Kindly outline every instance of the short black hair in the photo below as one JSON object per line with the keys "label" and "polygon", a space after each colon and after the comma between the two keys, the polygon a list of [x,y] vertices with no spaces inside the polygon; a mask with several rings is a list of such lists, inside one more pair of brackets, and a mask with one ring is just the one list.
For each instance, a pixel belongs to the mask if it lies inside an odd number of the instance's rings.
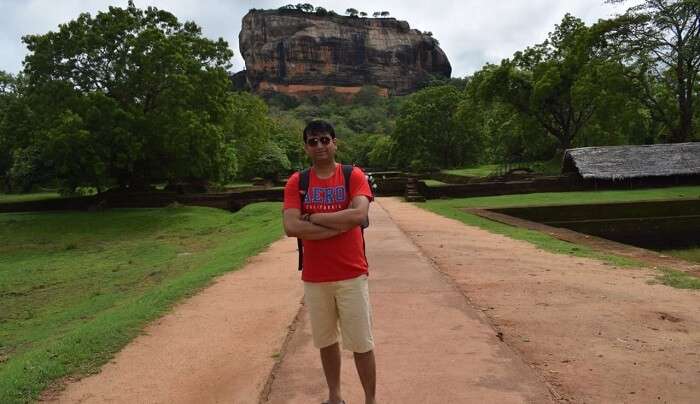
{"label": "short black hair", "polygon": [[303,139],[304,143],[306,143],[308,136],[315,135],[325,134],[329,134],[332,139],[336,137],[334,129],[332,125],[326,121],[322,120],[314,120],[309,122],[303,131]]}

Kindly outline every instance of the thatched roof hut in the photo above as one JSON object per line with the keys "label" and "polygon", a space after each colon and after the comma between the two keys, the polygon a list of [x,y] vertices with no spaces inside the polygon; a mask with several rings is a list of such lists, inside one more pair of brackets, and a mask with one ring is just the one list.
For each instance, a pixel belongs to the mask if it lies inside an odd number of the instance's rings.
{"label": "thatched roof hut", "polygon": [[570,149],[565,152],[562,169],[562,173],[578,173],[583,179],[606,180],[621,180],[635,178],[666,177],[681,176],[700,176],[700,142],[687,143],[596,147],[589,147]]}

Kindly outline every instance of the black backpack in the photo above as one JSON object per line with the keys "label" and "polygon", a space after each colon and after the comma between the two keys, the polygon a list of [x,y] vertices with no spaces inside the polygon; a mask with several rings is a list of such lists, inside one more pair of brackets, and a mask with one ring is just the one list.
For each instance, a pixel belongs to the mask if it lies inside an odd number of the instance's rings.
{"label": "black backpack", "polygon": [[[299,191],[301,206],[301,212],[304,213],[303,210],[305,198],[308,191],[310,179],[310,168],[300,171],[299,186]],[[350,179],[354,166],[344,164],[342,167],[345,188],[347,197],[350,198]],[[297,238],[297,242],[299,255],[298,268],[300,272],[303,268],[303,244],[302,239]],[[369,226],[369,218],[367,217],[360,227],[361,227],[363,243],[363,253],[365,248],[364,235],[364,229]],[[373,190],[371,181],[369,188]],[[368,176],[364,178],[369,182]]]}

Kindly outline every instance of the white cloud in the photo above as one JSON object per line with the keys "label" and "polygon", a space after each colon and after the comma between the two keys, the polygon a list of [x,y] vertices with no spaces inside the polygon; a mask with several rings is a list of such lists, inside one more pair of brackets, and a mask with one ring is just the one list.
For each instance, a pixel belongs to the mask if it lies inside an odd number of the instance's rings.
{"label": "white cloud", "polygon": [[[393,17],[408,21],[412,28],[432,32],[449,58],[453,68],[453,76],[461,77],[478,69],[486,62],[496,63],[525,47],[542,41],[567,12],[581,18],[589,24],[623,9],[604,4],[602,0],[433,0],[389,0],[380,2],[367,0],[339,1],[326,0],[310,2],[342,14],[350,6],[371,15],[375,11],[389,11]],[[82,12],[89,12],[94,15],[98,10],[106,10],[109,5],[125,7],[128,1],[90,0],[0,0],[0,69],[15,73],[20,70],[26,50],[20,39],[25,34],[39,34],[56,29],[59,24],[75,18]],[[242,18],[250,8],[275,8],[296,1],[208,0],[134,0],[138,7],[154,6],[170,11],[182,21],[191,20],[201,26],[205,36],[212,38],[224,37],[234,51],[233,70],[241,70],[244,65],[238,49],[238,36]]]}

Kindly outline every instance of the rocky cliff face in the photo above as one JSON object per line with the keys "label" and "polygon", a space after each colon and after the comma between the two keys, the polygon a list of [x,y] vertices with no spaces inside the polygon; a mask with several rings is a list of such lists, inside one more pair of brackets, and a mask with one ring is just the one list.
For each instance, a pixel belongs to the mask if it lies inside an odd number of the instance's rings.
{"label": "rocky cliff face", "polygon": [[334,16],[322,16],[294,11],[251,10],[243,19],[239,37],[240,51],[245,61],[247,82],[257,92],[281,92],[293,95],[327,90],[328,86],[341,93],[354,93],[364,85],[375,85],[381,88],[382,92],[400,95],[409,93],[430,74],[450,77],[451,67],[445,54],[432,37],[411,29],[408,23],[391,18],[365,18]]}

